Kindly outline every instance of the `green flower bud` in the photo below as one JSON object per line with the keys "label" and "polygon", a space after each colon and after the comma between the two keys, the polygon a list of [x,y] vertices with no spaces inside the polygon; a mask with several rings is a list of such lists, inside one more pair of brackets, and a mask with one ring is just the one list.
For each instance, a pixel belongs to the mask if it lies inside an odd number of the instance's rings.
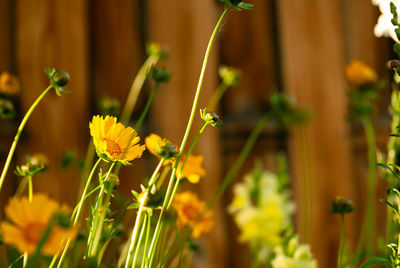
{"label": "green flower bud", "polygon": [[166,52],[163,48],[159,43],[148,43],[146,46],[146,51],[149,56],[152,56],[161,59],[163,59],[167,57],[167,53]]}
{"label": "green flower bud", "polygon": [[38,174],[43,173],[48,167],[48,160],[46,156],[42,154],[36,154],[32,156],[27,156],[27,162],[22,165],[16,167],[16,169],[15,173],[20,176],[34,176]]}
{"label": "green flower bud", "polygon": [[70,76],[66,71],[62,70],[58,70],[54,73],[53,78],[54,84],[61,87],[67,85],[70,79]]}
{"label": "green flower bud", "polygon": [[207,123],[212,126],[218,126],[222,125],[222,121],[219,116],[215,113],[213,112],[209,112],[205,109],[201,110],[200,109],[201,118]]}
{"label": "green flower bud", "polygon": [[149,71],[149,77],[158,83],[165,83],[169,82],[170,78],[171,78],[172,74],[166,71],[165,68],[158,68],[154,66],[152,66]]}
{"label": "green flower bud", "polygon": [[223,83],[228,86],[236,86],[239,84],[240,76],[240,71],[237,69],[230,67],[224,66],[220,66],[218,70],[219,75],[222,80]]}
{"label": "green flower bud", "polygon": [[104,115],[117,116],[119,115],[121,108],[121,106],[119,100],[114,98],[105,97],[100,100],[100,104],[99,105],[101,110]]}
{"label": "green flower bud", "polygon": [[0,99],[0,117],[4,118],[5,119],[10,119],[14,118],[16,113],[15,108],[12,102],[6,99]]}
{"label": "green flower bud", "polygon": [[341,214],[345,214],[350,213],[355,210],[351,200],[345,198],[340,196],[336,196],[332,203],[332,212],[334,213]]}

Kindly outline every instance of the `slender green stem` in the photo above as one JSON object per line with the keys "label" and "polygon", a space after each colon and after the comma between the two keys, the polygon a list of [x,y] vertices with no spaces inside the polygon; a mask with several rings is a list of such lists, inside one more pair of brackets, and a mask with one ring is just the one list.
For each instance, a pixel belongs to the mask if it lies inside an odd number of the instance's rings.
{"label": "slender green stem", "polygon": [[7,173],[13,156],[18,142],[22,132],[29,118],[33,112],[36,107],[43,98],[47,93],[47,92],[51,90],[52,86],[53,85],[51,85],[47,87],[35,101],[29,109],[25,115],[19,126],[19,127],[15,136],[8,155],[6,161],[5,165],[2,172],[0,179],[0,192]]}
{"label": "slender green stem", "polygon": [[168,174],[171,169],[171,165],[167,165],[163,170],[161,173],[161,174],[157,181],[156,185],[156,189],[160,189],[164,182]]}
{"label": "slender green stem", "polygon": [[32,202],[33,196],[33,189],[32,176],[31,175],[27,176],[28,178],[28,190],[29,188],[28,194],[29,202]]}
{"label": "slender green stem", "polygon": [[214,92],[208,103],[207,108],[207,110],[211,111],[215,111],[216,108],[222,97],[226,91],[229,87],[224,83],[222,82],[217,88]]}
{"label": "slender green stem", "polygon": [[165,158],[162,158],[153,173],[151,179],[150,177],[149,183],[148,190],[144,192],[143,191],[140,198],[138,201],[140,202],[140,206],[138,210],[133,231],[132,230],[131,240],[125,264],[125,268],[129,267],[133,257],[133,251],[135,247],[137,237],[138,233],[142,220],[143,215],[143,210],[146,205],[148,201],[148,197],[149,191],[154,183],[158,173],[161,167],[165,160]]}
{"label": "slender green stem", "polygon": [[151,220],[151,214],[149,214],[147,218],[148,222],[147,223],[147,227],[145,241],[143,250],[143,254],[142,259],[141,268],[143,268],[146,262],[147,255],[146,254],[148,246],[149,238],[150,238]]}
{"label": "slender green stem", "polygon": [[58,254],[54,255],[50,264],[48,268],[53,268],[56,263],[58,256]]}
{"label": "slender green stem", "polygon": [[[107,173],[105,178],[101,181],[102,186],[99,193],[95,206],[94,211],[91,227],[88,238],[87,250],[88,256],[94,256],[93,251],[95,240],[97,235],[98,229],[102,229],[102,224],[104,223],[100,222],[100,221],[103,216],[101,216],[107,212],[105,211],[100,211],[103,206],[103,199],[106,188],[105,183],[108,179],[116,163],[117,162],[113,162],[110,167]],[[106,199],[109,201],[108,197]]]}
{"label": "slender green stem", "polygon": [[366,226],[366,248],[369,254],[373,254],[375,233],[375,196],[376,174],[376,152],[375,135],[372,120],[369,118],[365,118],[362,120],[365,129],[368,147],[368,180],[367,201]]}
{"label": "slender green stem", "polygon": [[23,268],[26,268],[28,263],[28,254],[26,251],[23,256]]}
{"label": "slender green stem", "polygon": [[[209,56],[213,43],[221,25],[223,20],[229,10],[225,8],[215,27],[209,41],[205,54],[196,91],[193,103],[191,112],[187,126],[180,148],[181,152],[184,151],[185,146],[187,142],[197,108],[197,106],[203,82]],[[168,189],[170,192],[172,188],[172,184],[175,179],[176,171],[181,155],[181,153],[177,158],[176,162],[171,175],[169,184],[162,208],[160,214],[149,250],[149,256],[154,253],[157,242],[159,236],[159,232],[161,231],[160,227],[162,220],[169,196]],[[149,266],[151,267],[153,260],[152,256],[149,259]]]}
{"label": "slender green stem", "polygon": [[140,247],[143,237],[144,236],[147,225],[147,218],[148,216],[145,212],[144,216],[142,228],[140,232],[140,233],[137,244],[135,248],[135,251],[132,264],[132,268],[135,268],[139,252]]}
{"label": "slender green stem", "polygon": [[137,101],[140,92],[146,79],[149,68],[155,64],[156,64],[159,59],[158,57],[152,55],[147,58],[147,59],[140,69],[132,84],[131,88],[122,112],[121,115],[121,122],[123,123],[127,123],[131,117],[132,113]]}
{"label": "slender green stem", "polygon": [[23,193],[25,189],[27,184],[28,184],[28,179],[27,177],[23,177],[20,183],[21,184],[19,184],[14,196],[16,197],[20,197]]}
{"label": "slender green stem", "polygon": [[109,207],[110,201],[110,199],[112,195],[112,191],[114,187],[114,182],[111,182],[108,189],[107,188],[106,198],[104,204],[101,208],[99,213],[98,226],[93,241],[93,245],[91,249],[91,252],[89,252],[89,256],[96,256],[97,254],[98,249],[102,232],[103,231],[103,227],[107,211]]}
{"label": "slender green stem", "polygon": [[156,83],[152,90],[152,91],[148,100],[143,110],[142,111],[140,116],[138,120],[135,125],[134,129],[138,132],[143,123],[144,120],[147,115],[150,108],[153,102],[155,97],[158,90],[158,83]]}
{"label": "slender green stem", "polygon": [[200,136],[201,136],[205,129],[209,124],[206,122],[197,134],[187,153],[183,162],[181,166],[180,171],[170,198],[169,199],[166,209],[168,210],[172,204],[172,202],[177,191],[179,184],[183,171],[185,165],[198,140]]}
{"label": "slender green stem", "polygon": [[78,222],[83,204],[85,199],[86,194],[90,185],[92,178],[97,167],[101,161],[101,158],[99,158],[93,167],[88,177],[84,188],[82,193],[80,201],[79,201],[77,210],[74,216],[73,214],[73,222],[74,226]]}
{"label": "slender green stem", "polygon": [[271,119],[271,115],[267,112],[257,124],[255,128],[254,128],[246,142],[246,143],[235,162],[228,172],[224,178],[217,191],[211,198],[207,203],[207,208],[210,208],[214,206],[216,202],[221,196],[225,191],[234,178],[237,174],[247,158],[256,141],[262,130],[270,119]]}
{"label": "slender green stem", "polygon": [[341,225],[340,242],[339,247],[338,260],[337,267],[339,268],[343,267],[343,255],[344,243],[345,227],[344,214],[341,214]]}

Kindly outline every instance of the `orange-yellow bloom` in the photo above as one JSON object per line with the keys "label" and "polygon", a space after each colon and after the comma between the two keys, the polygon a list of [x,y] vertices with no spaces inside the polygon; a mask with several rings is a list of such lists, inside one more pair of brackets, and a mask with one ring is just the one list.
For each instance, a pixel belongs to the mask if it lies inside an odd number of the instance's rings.
{"label": "orange-yellow bloom", "polygon": [[189,156],[182,170],[182,166],[185,158],[186,158],[186,154],[183,154],[179,162],[177,170],[177,176],[182,178],[186,178],[189,182],[193,183],[197,183],[201,180],[199,179],[207,174],[205,170],[202,166],[203,160],[204,162],[204,157],[200,155],[197,156],[193,155],[189,155]]}
{"label": "orange-yellow bloom", "polygon": [[363,62],[358,60],[352,60],[346,67],[346,77],[351,86],[355,86],[356,87],[364,85],[373,83],[377,81],[377,75],[375,71],[368,66]]}
{"label": "orange-yellow bloom", "polygon": [[[19,252],[31,254],[35,252],[36,248],[42,237],[43,233],[46,229],[50,221],[55,213],[65,211],[66,208],[62,206],[55,201],[49,198],[44,194],[37,194],[33,196],[32,202],[29,202],[27,197],[17,198],[11,198],[5,209],[6,214],[10,221],[11,222],[3,221],[0,226],[3,240],[4,243],[12,245],[17,248]],[[48,256],[53,256],[62,251],[68,239],[74,239],[77,232],[76,228],[71,228],[65,229],[58,226],[54,226],[51,231],[50,235],[43,247],[41,253]]]}
{"label": "orange-yellow bloom", "polygon": [[20,91],[20,85],[18,79],[13,75],[7,72],[3,72],[0,76],[0,92],[6,94],[14,95],[19,93]]}
{"label": "orange-yellow bloom", "polygon": [[101,116],[94,116],[91,123],[89,124],[90,130],[96,150],[99,156],[107,160],[116,161],[126,165],[135,158],[140,158],[145,149],[145,145],[139,145],[138,143],[140,139],[135,130],[130,127],[126,127],[121,123],[117,123],[117,118],[111,116],[107,116],[104,118]]}
{"label": "orange-yellow bloom", "polygon": [[162,157],[169,158],[175,157],[179,152],[177,146],[172,144],[169,140],[165,139],[163,139],[159,136],[155,134],[151,134],[145,138],[145,141],[146,147],[150,153],[158,157]]}
{"label": "orange-yellow bloom", "polygon": [[209,210],[206,210],[205,203],[199,199],[196,195],[188,191],[176,194],[173,202],[173,206],[177,213],[178,219],[177,224],[179,228],[186,226],[190,226],[192,229],[192,238],[198,238],[202,234],[208,232],[212,229],[214,225],[213,216],[213,212]]}

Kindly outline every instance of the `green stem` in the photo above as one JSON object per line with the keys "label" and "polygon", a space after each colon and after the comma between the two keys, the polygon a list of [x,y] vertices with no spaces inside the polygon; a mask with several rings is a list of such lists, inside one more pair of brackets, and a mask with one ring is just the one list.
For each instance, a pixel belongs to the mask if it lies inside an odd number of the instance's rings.
{"label": "green stem", "polygon": [[74,216],[73,214],[73,224],[76,225],[78,221],[81,211],[85,198],[87,192],[91,182],[91,180],[97,167],[101,161],[101,158],[99,158],[93,167],[89,175],[82,193],[80,201],[79,201],[77,210]]}
{"label": "green stem", "polygon": [[143,123],[144,120],[153,102],[155,97],[158,90],[158,83],[156,83],[154,87],[146,104],[138,120],[135,125],[134,129],[138,132]]}
{"label": "green stem", "polygon": [[[88,242],[87,249],[88,256],[92,256],[93,250],[92,251],[99,227],[101,230],[103,223],[100,223],[103,213],[106,213],[106,211],[101,212],[100,210],[103,206],[103,199],[105,191],[105,181],[107,181],[116,163],[117,162],[113,162],[110,167],[107,173],[105,178],[101,181],[102,186],[99,193],[95,206],[93,216],[91,227],[88,238]],[[108,197],[107,200],[109,200]]]}
{"label": "green stem", "polygon": [[211,111],[215,111],[216,108],[222,97],[226,91],[229,87],[224,83],[220,83],[220,84],[214,92],[208,103],[207,108],[207,110]]}
{"label": "green stem", "polygon": [[173,200],[178,188],[179,184],[183,171],[185,165],[198,140],[200,136],[201,136],[205,129],[209,124],[206,122],[197,134],[187,153],[180,169],[180,172],[177,179],[175,183],[175,185],[170,198],[169,199],[166,209],[168,210],[172,204]]}
{"label": "green stem", "polygon": [[0,192],[7,173],[13,156],[18,142],[22,132],[29,118],[33,112],[36,107],[43,98],[47,93],[54,86],[50,85],[45,89],[42,93],[35,101],[29,109],[25,115],[19,126],[19,127],[15,136],[6,160],[6,162],[1,175],[0,180]]}
{"label": "green stem", "polygon": [[27,184],[28,184],[28,179],[27,177],[23,177],[20,183],[21,184],[19,184],[14,196],[16,197],[20,197],[23,193],[25,189]]}
{"label": "green stem", "polygon": [[341,227],[340,240],[339,249],[338,258],[338,262],[337,267],[340,268],[343,266],[343,255],[344,243],[345,227],[344,214],[341,214]]}
{"label": "green stem", "polygon": [[132,264],[132,268],[135,268],[138,256],[141,243],[144,234],[147,226],[147,218],[148,216],[145,212],[144,216],[142,228],[139,236],[137,244],[135,248],[135,251]]}
{"label": "green stem", "polygon": [[[191,112],[187,126],[180,148],[181,152],[184,151],[193,122],[194,116],[196,112],[201,89],[210,52],[217,33],[218,32],[223,20],[229,10],[225,8],[215,27],[211,36],[208,44],[203,62],[197,87],[193,103]],[[174,167],[170,178],[170,182],[168,188],[160,214],[156,227],[155,232],[150,247],[149,253],[153,255],[156,246],[160,230],[161,220],[164,214],[165,209],[167,205],[168,195],[168,190],[171,191],[172,187],[171,183],[175,180],[176,171],[181,155],[179,153]],[[153,257],[149,257],[150,267],[153,261]]]}
{"label": "green stem", "polygon": [[214,206],[216,202],[221,196],[225,191],[234,178],[237,174],[247,158],[256,141],[262,130],[270,119],[271,115],[267,112],[257,124],[255,128],[254,128],[246,142],[246,143],[239,155],[239,156],[224,178],[217,191],[211,198],[207,203],[207,208],[210,208]]}
{"label": "green stem", "polygon": [[376,152],[375,135],[372,120],[369,118],[364,118],[362,122],[364,126],[367,140],[368,148],[368,180],[367,201],[366,226],[366,248],[369,254],[373,254],[374,245],[375,229],[375,196],[376,174]]}
{"label": "green stem", "polygon": [[154,171],[151,178],[150,178],[147,191],[141,193],[143,194],[142,195],[138,201],[140,202],[140,206],[138,210],[133,231],[132,230],[131,240],[125,264],[125,268],[129,267],[132,260],[133,255],[133,251],[135,247],[138,232],[142,219],[143,210],[146,205],[148,201],[148,196],[149,192],[148,191],[150,191],[152,186],[155,182],[155,180],[160,169],[166,158],[162,158]]}
{"label": "green stem", "polygon": [[129,120],[132,114],[133,110],[135,106],[140,92],[147,77],[147,75],[149,68],[158,62],[159,58],[155,56],[149,56],[140,69],[132,84],[131,88],[122,112],[121,115],[121,122],[126,124]]}
{"label": "green stem", "polygon": [[147,227],[145,241],[143,252],[141,267],[142,268],[144,268],[144,266],[146,262],[147,255],[146,254],[148,246],[148,244],[150,236],[151,219],[151,215],[149,214],[147,218],[148,222],[147,223]]}
{"label": "green stem", "polygon": [[29,202],[32,202],[33,198],[33,189],[32,176],[29,175],[28,178],[28,190],[29,188],[28,194]]}

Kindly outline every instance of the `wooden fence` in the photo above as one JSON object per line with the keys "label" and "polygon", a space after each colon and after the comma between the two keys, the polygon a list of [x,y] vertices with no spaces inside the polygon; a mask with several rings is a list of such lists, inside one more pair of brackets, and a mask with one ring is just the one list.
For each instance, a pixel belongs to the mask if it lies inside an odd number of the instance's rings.
{"label": "wooden fence", "polygon": [[[197,187],[203,197],[209,197],[216,189],[227,170],[236,158],[249,134],[268,107],[268,98],[273,90],[290,92],[301,106],[311,110],[311,120],[306,126],[296,127],[287,132],[272,124],[265,128],[252,153],[236,180],[251,168],[255,158],[261,158],[267,168],[275,169],[276,153],[283,150],[288,152],[293,179],[293,189],[297,204],[296,221],[302,240],[310,243],[320,267],[335,267],[339,232],[339,218],[330,214],[330,201],[338,194],[352,198],[358,210],[350,217],[347,236],[354,240],[357,236],[363,211],[366,183],[366,146],[363,132],[345,121],[347,103],[345,91],[344,66],[350,59],[359,58],[375,68],[381,76],[387,76],[385,65],[390,49],[389,40],[374,38],[373,31],[379,12],[368,0],[253,0],[254,10],[229,13],[212,52],[202,94],[200,107],[204,106],[218,83],[217,68],[221,63],[242,69],[241,85],[228,91],[219,108],[226,125],[220,129],[209,129],[200,142],[197,152],[204,155],[207,175]],[[157,96],[141,136],[154,132],[178,142],[182,138],[187,121],[205,49],[211,32],[222,9],[218,0],[115,0],[0,0],[0,71],[8,70],[20,77],[22,92],[19,101],[21,115],[46,86],[47,79],[43,73],[43,67],[50,66],[67,70],[72,77],[68,88],[72,93],[59,97],[54,94],[47,96],[30,119],[18,150],[19,160],[28,152],[42,152],[47,154],[53,164],[46,176],[42,176],[35,181],[35,188],[61,200],[73,203],[80,178],[73,170],[59,172],[57,162],[65,150],[74,149],[84,155],[89,138],[88,122],[96,109],[95,103],[103,96],[113,96],[124,102],[134,76],[145,59],[144,44],[150,40],[160,42],[168,49],[170,56],[164,65],[174,74],[171,82],[163,88]],[[195,259],[195,267],[244,267],[248,261],[243,255],[244,247],[236,242],[237,230],[225,210],[233,195],[228,191],[216,208],[217,225],[213,232],[201,241],[202,251]],[[384,91],[377,123],[377,135],[380,148],[384,150],[389,127],[387,111],[388,93]],[[152,166],[148,162],[132,168],[134,176],[126,168],[121,188],[128,196],[130,189],[138,187],[139,178],[148,173]],[[0,151],[4,159],[9,147],[18,122],[0,121]],[[10,176],[0,197],[0,207],[4,207],[7,197],[3,192],[13,193],[19,180]],[[306,192],[299,191],[307,178],[315,185]],[[140,97],[135,117],[149,94],[148,89]],[[303,204],[304,194],[309,194],[314,202]],[[384,216],[384,206],[377,203],[377,208]],[[378,195],[383,197],[385,186],[381,185]]]}

